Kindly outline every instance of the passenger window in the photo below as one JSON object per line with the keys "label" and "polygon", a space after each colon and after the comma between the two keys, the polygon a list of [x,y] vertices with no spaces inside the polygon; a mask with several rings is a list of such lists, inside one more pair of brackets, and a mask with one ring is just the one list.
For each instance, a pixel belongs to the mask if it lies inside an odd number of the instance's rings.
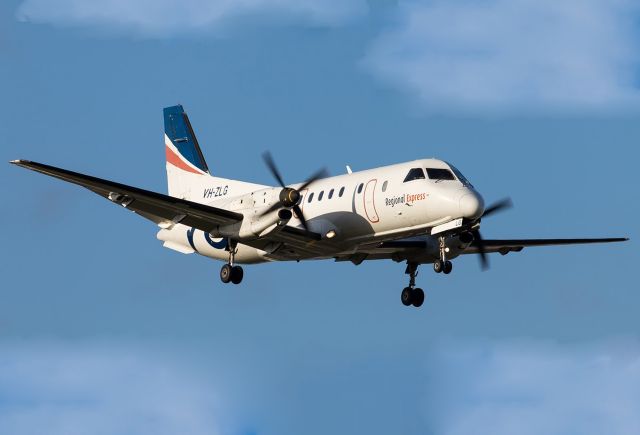
{"label": "passenger window", "polygon": [[387,187],[388,183],[388,181],[385,181],[382,186],[382,192],[386,192]]}
{"label": "passenger window", "polygon": [[308,203],[311,203],[313,199],[314,193],[312,193],[314,192],[310,193],[308,199]]}
{"label": "passenger window", "polygon": [[333,195],[334,191],[334,189],[331,189],[328,194],[328,199],[331,199]]}
{"label": "passenger window", "polygon": [[324,191],[322,191],[319,193],[318,200],[319,201],[321,201],[323,197]]}
{"label": "passenger window", "polygon": [[453,174],[450,170],[446,169],[436,168],[428,168],[426,169],[429,179],[434,180],[456,180]]}
{"label": "passenger window", "polygon": [[361,183],[358,187],[357,192],[359,195],[362,191],[363,187],[363,183]]}
{"label": "passenger window", "polygon": [[423,169],[421,168],[412,168],[408,173],[403,182],[407,182],[412,181],[418,179],[425,179],[425,175]]}
{"label": "passenger window", "polygon": [[341,187],[340,191],[339,192],[339,197],[342,197],[345,189],[345,187]]}

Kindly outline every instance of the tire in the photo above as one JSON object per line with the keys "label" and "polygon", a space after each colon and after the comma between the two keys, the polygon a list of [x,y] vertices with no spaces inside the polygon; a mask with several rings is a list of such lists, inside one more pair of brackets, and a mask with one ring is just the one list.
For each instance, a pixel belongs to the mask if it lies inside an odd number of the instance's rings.
{"label": "tire", "polygon": [[423,304],[425,297],[424,291],[420,288],[417,288],[413,289],[413,296],[412,305],[417,308],[421,306]]}
{"label": "tire", "polygon": [[231,281],[232,273],[232,267],[228,264],[224,264],[226,265],[223,265],[220,271],[220,278],[223,283],[228,283]]}
{"label": "tire", "polygon": [[410,306],[412,304],[413,298],[413,291],[414,290],[409,287],[407,287],[402,290],[401,295],[401,300],[402,304],[406,306]]}
{"label": "tire", "polygon": [[432,264],[435,272],[437,273],[441,273],[443,271],[444,267],[444,262],[441,261],[443,260],[438,260]]}
{"label": "tire", "polygon": [[230,279],[233,284],[239,284],[242,282],[243,276],[243,271],[242,267],[238,266],[233,266],[231,270],[231,279]]}
{"label": "tire", "polygon": [[447,274],[451,273],[453,266],[453,265],[451,261],[446,261],[444,264],[443,271],[446,275]]}

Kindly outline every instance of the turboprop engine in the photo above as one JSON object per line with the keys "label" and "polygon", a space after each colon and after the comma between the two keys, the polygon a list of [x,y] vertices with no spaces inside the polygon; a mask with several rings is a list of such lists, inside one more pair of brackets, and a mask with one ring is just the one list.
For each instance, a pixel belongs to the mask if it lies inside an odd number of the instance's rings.
{"label": "turboprop engine", "polygon": [[[282,194],[279,189],[275,189],[271,188],[256,192],[237,198],[228,205],[230,209],[243,214],[245,219],[237,223],[218,227],[210,232],[212,237],[221,237],[230,238],[237,241],[248,240],[264,236],[285,227],[293,215],[291,208],[280,208]],[[278,207],[273,207],[274,204],[278,204]]]}

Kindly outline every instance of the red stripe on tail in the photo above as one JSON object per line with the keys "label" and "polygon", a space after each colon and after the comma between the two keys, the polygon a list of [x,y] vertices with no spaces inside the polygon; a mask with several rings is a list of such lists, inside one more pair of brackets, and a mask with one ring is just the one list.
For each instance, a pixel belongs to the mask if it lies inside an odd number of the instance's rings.
{"label": "red stripe on tail", "polygon": [[183,170],[200,175],[204,174],[203,173],[191,167],[184,162],[182,160],[175,152],[165,145],[166,157],[166,161],[171,164]]}

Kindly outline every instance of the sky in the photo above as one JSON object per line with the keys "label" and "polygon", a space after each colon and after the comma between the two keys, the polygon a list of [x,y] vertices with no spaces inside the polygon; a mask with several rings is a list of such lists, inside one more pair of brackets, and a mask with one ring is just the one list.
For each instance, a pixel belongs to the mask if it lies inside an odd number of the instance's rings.
{"label": "sky", "polygon": [[640,159],[639,6],[630,0],[507,1],[279,0],[153,0],[10,0],[0,3],[0,150],[5,162],[18,158],[30,159],[161,192],[166,192],[161,108],[181,102],[187,111],[213,174],[265,184],[273,182],[260,156],[270,149],[288,182],[300,181],[323,165],[333,174],[433,156],[454,163],[490,202],[510,196],[516,207],[482,222],[486,238],[585,237],[628,236],[626,244],[531,249],[491,258],[492,270],[482,273],[474,256],[455,259],[452,275],[437,275],[424,264],[417,279],[428,297],[420,310],[401,305],[400,292],[407,282],[403,264],[376,262],[355,265],[325,261],[246,266],[242,286],[221,285],[218,262],[165,249],[155,237],[158,228],[85,190],[6,164],[0,166],[3,279],[0,291],[0,434],[219,434],[242,435],[354,433],[383,434],[640,434],[640,294],[636,280],[638,227],[637,163]]}

